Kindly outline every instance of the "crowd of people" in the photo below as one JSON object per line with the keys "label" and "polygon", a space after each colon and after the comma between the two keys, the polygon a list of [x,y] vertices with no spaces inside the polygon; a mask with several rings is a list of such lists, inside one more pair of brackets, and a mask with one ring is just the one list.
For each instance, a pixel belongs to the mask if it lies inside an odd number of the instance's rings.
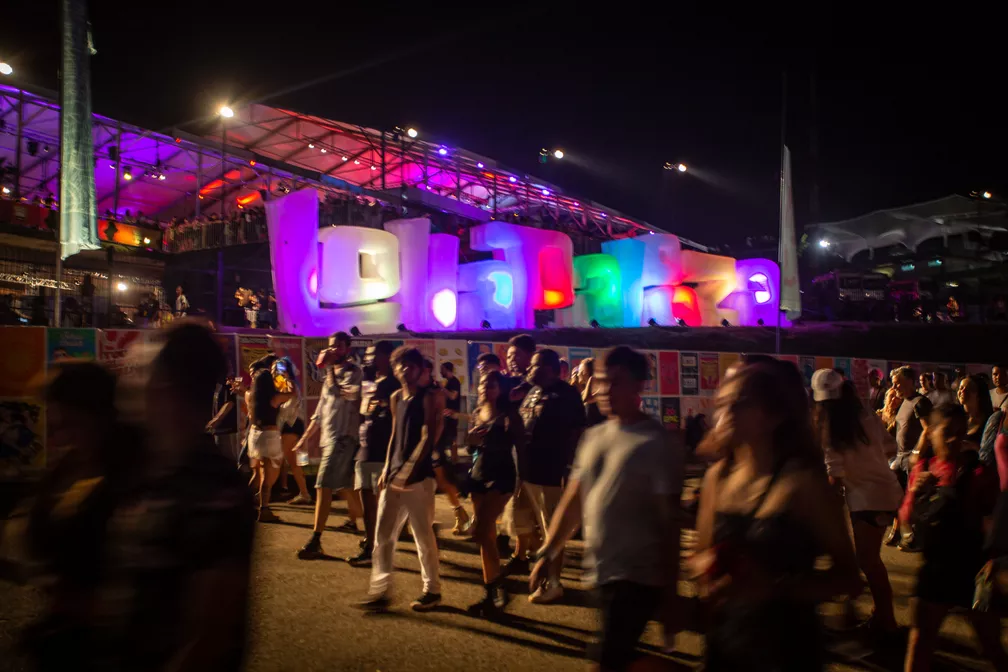
{"label": "crowd of people", "polygon": [[[528,601],[541,606],[562,601],[565,547],[579,530],[584,540],[586,580],[595,588],[600,626],[592,657],[601,670],[637,669],[637,644],[650,620],[663,624],[668,647],[686,626],[706,636],[706,670],[814,670],[826,665],[827,650],[818,606],[834,600],[851,604],[867,584],[875,609],[856,630],[872,648],[903,647],[881,547],[886,542],[923,556],[914,594],[905,670],[929,670],[939,628],[949,610],[965,610],[987,658],[999,669],[1008,669],[1008,657],[1000,641],[1001,592],[1007,569],[1008,429],[1004,425],[1003,367],[993,367],[994,391],[976,376],[953,383],[903,367],[892,372],[890,387],[876,370],[867,406],[840,371],[817,370],[809,388],[795,366],[768,356],[750,355],[724,376],[708,431],[697,441],[696,458],[707,465],[695,511],[682,504],[687,456],[684,440],[643,411],[641,397],[650,371],[646,355],[622,345],[572,368],[528,334],[510,339],[505,363],[489,352],[478,357],[478,399],[464,436],[473,460],[466,473],[456,469],[461,386],[450,363],[438,370],[419,350],[379,340],[368,348],[362,367],[350,360],[350,335],[337,332],[315,362],[326,377],[313,417],[304,418],[292,360],[271,354],[251,364],[247,386],[228,366],[208,327],[183,319],[162,330],[156,343],[139,353],[133,373],[119,380],[96,362],[58,363],[45,387],[53,464],[28,512],[28,540],[49,587],[49,610],[23,637],[40,668],[237,669],[242,661],[254,524],[279,521],[270,498],[283,469],[289,469],[299,491],[290,504],[314,505],[314,529],[296,556],[304,561],[326,557],[322,544],[335,495],[346,502],[348,518],[335,532],[365,532],[350,565],[371,570],[361,581],[361,610],[382,612],[395,604],[393,555],[400,538],[413,538],[422,584],[410,607],[424,613],[453,598],[442,589],[435,525],[435,494],[443,491],[455,510],[454,534],[474,541],[479,551],[485,596],[467,610],[491,620],[509,608],[508,577],[528,577]],[[701,621],[692,623],[680,594],[682,529],[695,512],[696,545],[681,577],[696,584],[703,608]],[[317,447],[322,457],[312,494],[302,468]],[[235,462],[252,470],[250,483],[241,476]],[[470,494],[472,515],[466,510],[461,493]]]}

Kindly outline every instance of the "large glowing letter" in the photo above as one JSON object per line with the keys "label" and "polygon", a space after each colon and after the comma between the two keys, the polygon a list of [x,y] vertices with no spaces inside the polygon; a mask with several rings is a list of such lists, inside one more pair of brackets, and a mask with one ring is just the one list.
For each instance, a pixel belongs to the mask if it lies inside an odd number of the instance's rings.
{"label": "large glowing letter", "polygon": [[[736,260],[736,288],[718,307],[737,310],[739,326],[760,326],[760,322],[766,326],[777,326],[780,284],[780,270],[775,262],[765,259]],[[790,326],[790,321],[781,314],[781,326]]]}
{"label": "large glowing letter", "polygon": [[561,308],[571,305],[574,299],[573,284],[572,244],[570,238],[561,232],[544,230],[497,222],[491,222],[470,228],[470,245],[475,250],[493,251],[496,259],[504,259],[511,269],[518,328],[534,328],[534,311]]}
{"label": "large glowing letter", "polygon": [[623,318],[621,327],[636,327],[646,323],[645,319],[642,323],[644,286],[643,282],[645,253],[646,249],[644,242],[639,238],[626,238],[602,243],[602,250],[616,259],[619,267],[621,277],[623,298]]}
{"label": "large glowing letter", "polygon": [[401,305],[401,320],[408,328],[418,331],[424,330],[427,325],[426,316],[429,310],[426,293],[428,274],[428,250],[430,243],[430,220],[426,218],[413,218],[385,222],[384,228],[398,239],[400,254],[400,270],[402,283],[398,293],[393,299]]}
{"label": "large glowing letter", "polygon": [[[397,291],[399,280],[395,239],[375,239],[358,232],[373,230],[348,227],[329,228],[321,237],[318,226],[318,193],[313,189],[305,189],[266,203],[273,284],[277,299],[278,325],[281,331],[306,337],[323,337],[354,326],[372,333],[393,330],[399,319],[399,306],[391,302],[376,303],[377,299],[389,296]],[[341,304],[358,302],[364,305],[346,306]]]}
{"label": "large glowing letter", "polygon": [[596,321],[603,327],[621,327],[623,320],[623,301],[621,275],[618,261],[608,254],[593,254],[575,257],[573,261],[575,292],[577,296],[576,303],[584,302],[584,309],[587,322]]}
{"label": "large glowing letter", "polygon": [[735,258],[688,250],[681,252],[680,258],[682,273],[682,283],[693,286],[699,301],[699,308],[704,326],[718,326],[724,318],[732,324],[738,324],[737,313],[731,308],[719,306],[736,287]]}
{"label": "large glowing letter", "polygon": [[513,329],[516,325],[516,318],[514,292],[514,282],[511,271],[506,262],[497,259],[458,265],[458,294],[459,308],[458,325],[460,329],[479,329],[485,319],[495,329]]}
{"label": "large glowing letter", "polygon": [[459,249],[459,238],[448,234],[431,234],[429,240],[428,269],[427,275],[426,302],[427,328],[433,330],[446,330],[455,328],[458,308],[457,293],[457,285]]}

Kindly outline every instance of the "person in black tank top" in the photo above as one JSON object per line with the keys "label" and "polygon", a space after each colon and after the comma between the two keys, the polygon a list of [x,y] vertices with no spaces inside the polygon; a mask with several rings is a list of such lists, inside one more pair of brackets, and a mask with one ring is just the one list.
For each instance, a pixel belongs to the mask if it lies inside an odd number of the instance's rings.
{"label": "person in black tank top", "polygon": [[368,611],[379,611],[388,607],[391,600],[391,583],[395,546],[407,518],[411,525],[421,567],[424,593],[410,604],[414,611],[427,611],[439,605],[441,600],[437,543],[433,528],[435,484],[432,453],[443,424],[443,416],[435,394],[420,385],[425,360],[419,350],[402,346],[391,355],[392,368],[403,387],[391,396],[391,409],[393,418],[392,435],[384,468],[378,483],[379,497],[372,566],[368,596],[359,606]]}
{"label": "person in black tank top", "polygon": [[[447,495],[452,505],[456,521],[452,533],[457,536],[465,536],[470,530],[470,518],[461,503],[459,491],[455,484],[454,464],[447,453],[454,443],[458,424],[457,417],[461,404],[461,385],[459,380],[452,375],[450,379],[446,379],[444,388],[437,384],[433,378],[434,363],[429,359],[424,358],[424,371],[419,384],[430,391],[435,400],[438,415],[443,417],[442,429],[435,442],[432,462],[437,486],[440,491]],[[453,373],[453,367],[449,361],[442,366],[442,372]]]}

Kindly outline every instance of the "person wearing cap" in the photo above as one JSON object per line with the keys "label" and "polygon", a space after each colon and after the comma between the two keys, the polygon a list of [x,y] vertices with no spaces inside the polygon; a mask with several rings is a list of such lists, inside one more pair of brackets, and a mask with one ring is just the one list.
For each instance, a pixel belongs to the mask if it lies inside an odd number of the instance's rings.
{"label": "person wearing cap", "polygon": [[813,374],[811,382],[814,402],[813,420],[820,439],[831,484],[843,494],[850,516],[856,555],[860,569],[864,572],[876,608],[866,625],[870,632],[884,636],[894,634],[897,630],[892,601],[892,589],[880,553],[883,537],[900,504],[903,494],[895,474],[889,468],[886,454],[893,452],[893,440],[881,420],[874,414],[862,407],[853,384],[844,380],[840,374],[830,369],[820,369]]}

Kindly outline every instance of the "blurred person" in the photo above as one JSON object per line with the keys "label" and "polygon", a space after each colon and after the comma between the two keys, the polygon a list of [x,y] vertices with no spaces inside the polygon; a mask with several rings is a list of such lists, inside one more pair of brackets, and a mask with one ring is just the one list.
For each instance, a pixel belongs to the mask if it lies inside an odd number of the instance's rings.
{"label": "blurred person", "polygon": [[991,396],[987,393],[987,388],[984,377],[973,375],[963,379],[958,390],[957,400],[967,414],[967,430],[964,438],[972,445],[974,450],[979,449],[986,424],[994,411],[991,400]]}
{"label": "blurred person", "polygon": [[919,388],[917,389],[918,393],[924,396],[928,396],[934,389],[932,377],[932,372],[922,372],[919,377]]}
{"label": "blurred person", "polygon": [[359,493],[362,502],[365,536],[359,555],[346,559],[353,567],[370,567],[374,545],[378,506],[378,481],[384,468],[392,432],[391,396],[401,387],[391,368],[391,355],[395,348],[390,341],[381,340],[368,347],[365,353],[361,401],[360,447],[355,457],[355,488]]}
{"label": "blurred person", "polygon": [[885,425],[888,432],[895,437],[896,433],[896,415],[902,403],[902,399],[894,388],[887,388],[885,395],[883,408],[877,414]]}
{"label": "blurred person", "polygon": [[919,461],[914,467],[900,513],[902,521],[917,524],[923,559],[914,590],[910,631],[904,669],[908,672],[929,671],[943,620],[951,608],[963,608],[975,631],[984,654],[997,670],[1008,670],[1008,656],[1001,642],[1000,619],[996,613],[970,609],[973,603],[976,576],[986,562],[984,551],[983,518],[991,513],[997,492],[992,480],[986,478],[975,450],[968,449],[965,439],[968,421],[967,413],[961,406],[945,405],[933,411],[926,433],[934,456]]}
{"label": "blurred person", "polygon": [[278,392],[271,370],[262,369],[255,374],[250,389],[246,394],[246,400],[250,421],[247,438],[249,460],[254,463],[257,474],[259,511],[258,518],[259,522],[276,522],[280,519],[270,509],[271,490],[278,476],[283,457],[282,443],[278,423],[278,415],[280,406],[291,398],[291,394]]}
{"label": "blurred person", "polygon": [[560,362],[560,377],[562,381],[567,382],[573,386],[573,384],[570,379],[571,377],[571,369],[570,364],[567,359],[561,357]]}
{"label": "blurred person", "polygon": [[[519,409],[524,426],[524,440],[518,455],[518,473],[521,480],[521,490],[535,513],[535,521],[544,540],[563,492],[563,484],[568,476],[585,423],[585,411],[580,397],[572,387],[559,379],[559,357],[554,350],[544,349],[535,353],[526,377],[534,386],[528,393]],[[559,579],[563,561],[562,552],[550,560],[548,571],[541,574],[542,581],[528,598],[531,603],[548,604],[560,598],[564,592]]]}
{"label": "blurred person", "polygon": [[500,359],[496,354],[490,353],[481,353],[477,359],[477,372],[482,376],[491,371],[502,372],[502,365]]}
{"label": "blurred person", "polygon": [[441,433],[435,439],[435,448],[432,454],[432,458],[437,488],[446,494],[452,506],[455,519],[453,534],[460,536],[469,532],[470,519],[461,502],[459,491],[454,482],[454,472],[449,473],[448,469],[452,468],[450,462],[446,460],[445,450],[446,440],[445,434],[448,416],[446,410],[447,396],[445,392],[436,382],[433,377],[434,364],[430,359],[424,358],[422,375],[419,382],[420,386],[426,388],[431,392],[431,396],[438,408],[438,413],[442,415]]}
{"label": "blurred person", "polygon": [[175,312],[175,318],[185,317],[190,309],[190,305],[187,298],[183,292],[183,287],[180,285],[176,287]]}
{"label": "blurred person", "polygon": [[[271,372],[278,390],[291,396],[280,406],[277,420],[280,427],[280,435],[285,465],[290,471],[298,488],[298,494],[286,503],[293,505],[309,505],[313,503],[307,485],[303,470],[298,461],[298,454],[295,448],[306,431],[303,406],[298,379],[292,360],[288,357],[281,357],[273,364]],[[281,484],[285,491],[287,486],[286,473],[282,469]]]}
{"label": "blurred person", "polygon": [[462,398],[461,381],[455,376],[454,365],[450,362],[443,362],[440,368],[441,380],[440,387],[445,397],[444,426],[435,454],[440,458],[440,465],[451,489],[441,488],[449,493],[450,499],[454,494],[453,505],[455,523],[452,533],[457,536],[468,534],[471,521],[467,512],[458,500],[458,491],[452,482],[456,478],[455,467],[457,459],[456,445]]}
{"label": "blurred person", "polygon": [[212,435],[219,450],[222,454],[237,461],[239,453],[238,439],[239,435],[239,412],[238,395],[241,387],[240,378],[226,378],[218,384],[214,393],[213,416],[205,429]]}
{"label": "blurred person", "polygon": [[38,573],[45,578],[44,593],[47,601],[42,617],[25,630],[22,643],[40,670],[65,669],[69,666],[90,669],[96,658],[94,622],[98,608],[96,598],[105,559],[108,521],[130,487],[134,487],[135,468],[142,453],[135,444],[140,436],[120,425],[115,408],[116,378],[106,369],[95,362],[67,361],[53,365],[42,393],[48,420],[48,466],[28,511],[26,539],[30,555],[38,565]]}
{"label": "blurred person", "polygon": [[1008,399],[1008,367],[1002,364],[997,364],[992,367],[991,374],[991,380],[993,387],[990,391],[991,402],[994,409],[998,409],[1003,407]]}
{"label": "blurred person", "polygon": [[329,338],[329,347],[319,353],[316,365],[327,372],[318,406],[304,435],[295,448],[298,452],[316,446],[321,447],[322,455],[316,479],[316,497],[313,533],[309,540],[298,552],[298,559],[317,559],[325,556],[320,540],[330,513],[334,491],[347,502],[349,520],[336,530],[352,533],[357,533],[356,519],[362,516],[360,500],[354,488],[354,459],[359,448],[360,410],[362,371],[349,360],[351,336],[344,332],[338,332]]}
{"label": "blurred person", "polygon": [[224,356],[209,328],[183,320],[157,335],[157,342],[147,350],[150,362],[138,367],[131,381],[139,384],[139,393],[127,401],[143,401],[149,449],[147,467],[127,501],[118,508],[109,527],[112,535],[103,600],[105,669],[139,670],[184,669],[240,670],[245,647],[252,539],[254,532],[254,504],[232,461],[218,452],[205,429],[212,409],[206,403],[227,371]]}
{"label": "blurred person", "polygon": [[507,602],[507,594],[501,582],[501,566],[497,540],[497,521],[516,488],[517,475],[512,454],[513,445],[521,445],[524,435],[522,421],[515,408],[508,405],[502,406],[499,402],[502,375],[496,371],[490,371],[481,376],[478,389],[478,404],[471,417],[468,442],[474,458],[469,474],[470,491],[474,506],[473,538],[479,543],[485,593],[484,599],[474,607],[483,611],[503,609]]}
{"label": "blurred person", "polygon": [[579,370],[579,378],[585,381],[581,394],[582,402],[585,410],[586,420],[586,426],[591,427],[605,421],[605,418],[599,409],[599,405],[597,399],[597,386],[594,380],[594,359],[590,357],[585,359],[580,363]]}
{"label": "blurred person", "polygon": [[943,372],[938,371],[933,374],[933,383],[934,389],[926,395],[934,408],[947,403],[956,403],[957,391],[951,390],[948,386],[948,382],[947,375]]}
{"label": "blurred person", "polygon": [[895,453],[895,442],[877,417],[863,408],[853,386],[828,368],[815,371],[811,381],[814,401],[813,420],[823,450],[829,483],[843,496],[850,518],[857,562],[865,576],[876,608],[865,625],[874,635],[891,636],[897,632],[897,623],[894,615],[892,588],[880,554],[883,536],[899,508],[903,497],[903,492],[894,474],[889,468],[886,454]]}
{"label": "blurred person", "polygon": [[[862,590],[856,559],[838,499],[832,495],[823,464],[823,455],[814,434],[804,382],[798,370],[787,362],[761,362],[746,365],[718,390],[715,415],[717,420],[700,451],[723,456],[704,476],[697,523],[697,551],[691,566],[699,582],[700,597],[710,608],[706,639],[706,670],[822,670],[825,656],[817,605],[843,594],[853,598]],[[828,569],[816,569],[816,558],[826,555],[832,559]]]}
{"label": "blurred person", "polygon": [[870,389],[869,398],[869,409],[873,412],[877,412],[884,407],[886,393],[889,388],[884,383],[884,377],[881,370],[874,368],[868,372],[868,381]]}
{"label": "blurred person", "polygon": [[[902,401],[894,419],[896,430],[897,454],[889,467],[894,471],[901,486],[905,489],[908,481],[908,475],[912,466],[911,461],[914,450],[927,425],[927,419],[933,409],[930,401],[915,388],[917,378],[913,369],[904,365],[892,372],[893,386]],[[902,550],[914,550],[912,529],[901,529],[898,518],[893,523],[883,542],[891,546],[899,544]]]}
{"label": "blurred person", "polygon": [[402,346],[394,351],[391,358],[393,369],[402,387],[391,396],[390,405],[393,419],[392,434],[384,467],[377,484],[379,498],[375,542],[368,596],[359,606],[366,611],[383,611],[391,604],[391,586],[395,547],[404,524],[409,520],[419,559],[424,592],[410,604],[413,611],[430,611],[441,603],[441,592],[437,542],[433,529],[436,486],[432,455],[443,424],[442,409],[431,389],[420,385],[424,367],[424,358],[418,349]]}
{"label": "blurred person", "polygon": [[562,559],[565,544],[583,524],[586,549],[584,564],[597,597],[600,611],[600,630],[593,657],[600,670],[624,670],[632,666],[638,641],[652,617],[663,617],[666,643],[673,641],[680,607],[677,592],[680,549],[680,501],[684,476],[684,448],[673,435],[665,430],[661,423],[641,411],[641,395],[650,371],[646,356],[622,345],[609,351],[595,373],[599,402],[609,420],[584,432],[573,469],[530,577],[530,591],[538,588],[558,559]]}

